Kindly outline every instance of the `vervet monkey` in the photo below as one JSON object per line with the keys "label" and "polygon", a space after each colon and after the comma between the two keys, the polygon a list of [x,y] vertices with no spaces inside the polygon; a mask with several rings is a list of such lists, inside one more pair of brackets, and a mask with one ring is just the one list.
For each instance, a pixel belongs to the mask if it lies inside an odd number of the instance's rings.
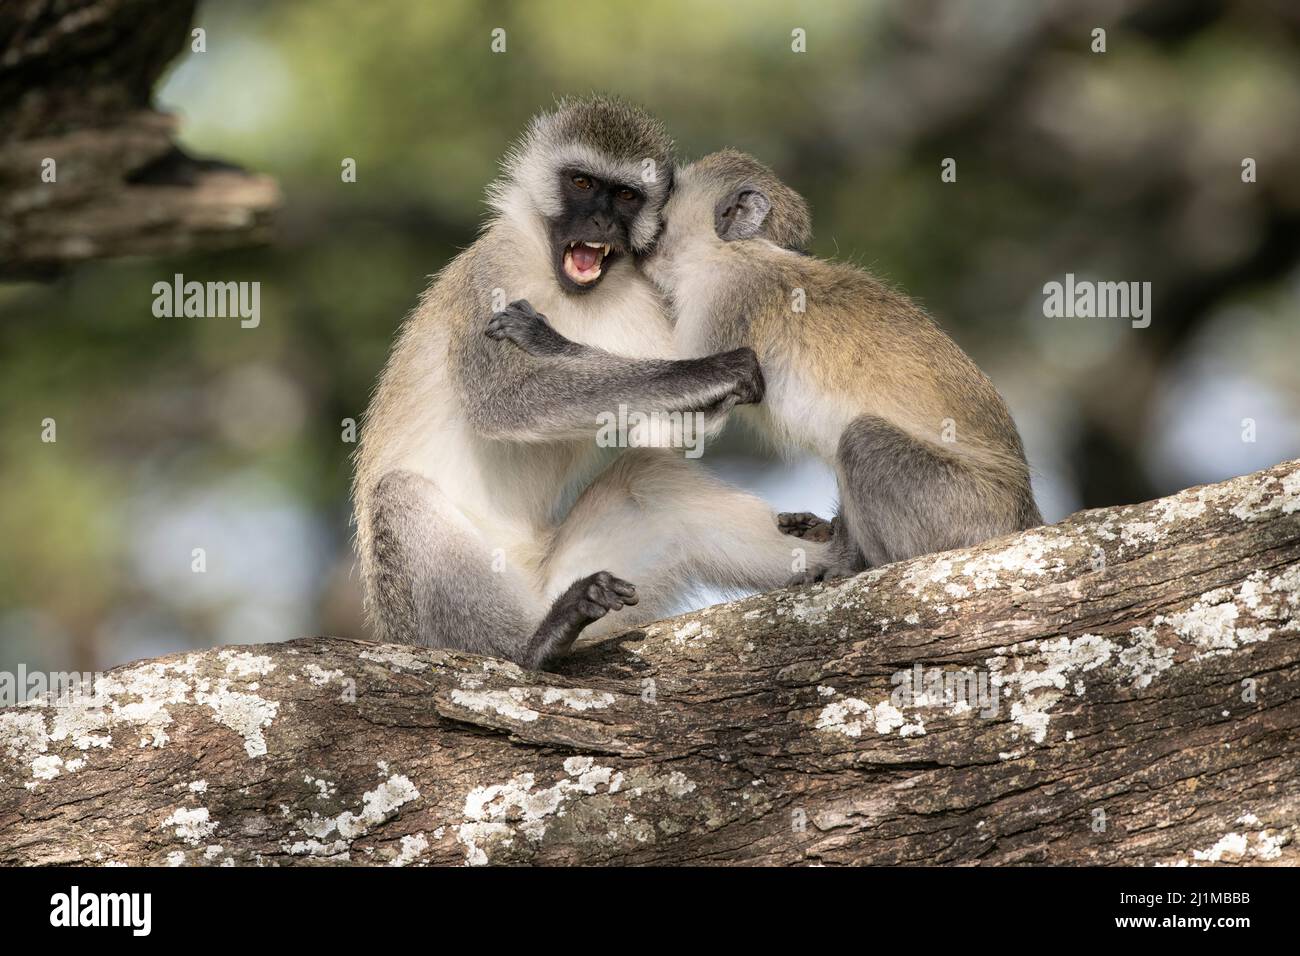
{"label": "vervet monkey", "polygon": [[[810,238],[810,218],[806,202],[762,164],[744,153],[728,150],[713,154],[680,170],[664,211],[665,227],[652,256],[644,260],[647,274],[670,299],[675,318],[675,340],[680,354],[702,356],[744,346],[755,348],[767,378],[766,402],[742,412],[781,450],[812,452],[835,467],[841,504],[827,562],[794,577],[796,582],[840,576],[925,553],[961,547],[1041,524],[1021,440],[1003,399],[970,358],[917,305],[855,266],[813,258],[800,252]],[[524,349],[556,351],[557,332],[536,321],[513,334]],[[809,533],[820,519],[789,515],[786,526],[795,534]]]}
{"label": "vervet monkey", "polygon": [[[364,419],[353,486],[359,560],[368,617],[379,640],[459,648],[543,668],[566,651],[586,625],[632,604],[640,612],[615,615],[626,627],[663,615],[688,584],[763,589],[783,581],[791,572],[792,539],[781,534],[766,504],[717,480],[672,450],[629,452],[598,476],[566,513],[576,490],[595,473],[603,454],[595,442],[599,416],[623,405],[648,413],[714,412],[762,398],[763,382],[753,351],[744,347],[704,358],[674,361],[671,329],[656,293],[631,262],[655,240],[673,169],[672,142],[657,120],[619,101],[595,97],[569,102],[536,117],[503,163],[502,175],[489,189],[490,216],[479,238],[436,277],[404,324]],[[543,306],[563,335],[592,349],[588,355],[533,357],[500,338],[515,311],[504,303],[524,297]],[[823,557],[816,542],[804,542],[811,560]]]}

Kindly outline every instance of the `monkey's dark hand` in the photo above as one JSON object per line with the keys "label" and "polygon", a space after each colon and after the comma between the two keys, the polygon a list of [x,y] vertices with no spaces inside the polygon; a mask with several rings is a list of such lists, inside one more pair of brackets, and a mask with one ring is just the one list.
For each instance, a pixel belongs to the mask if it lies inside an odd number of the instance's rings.
{"label": "monkey's dark hand", "polygon": [[761,402],[765,394],[765,379],[755,352],[751,348],[744,347],[716,355],[724,371],[734,382],[732,390],[720,403],[727,407],[737,404],[749,404]]}
{"label": "monkey's dark hand", "polygon": [[490,319],[485,330],[486,335],[495,340],[508,340],[530,355],[544,356],[570,354],[578,346],[559,333],[551,326],[544,315],[536,311],[527,300],[516,300]]}

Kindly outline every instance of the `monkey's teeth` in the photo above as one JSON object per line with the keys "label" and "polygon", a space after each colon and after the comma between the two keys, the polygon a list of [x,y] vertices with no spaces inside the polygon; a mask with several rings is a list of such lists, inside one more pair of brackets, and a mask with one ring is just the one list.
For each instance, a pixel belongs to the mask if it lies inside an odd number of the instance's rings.
{"label": "monkey's teeth", "polygon": [[[575,241],[569,244],[564,257],[564,270],[571,280],[580,285],[590,285],[602,276],[602,265],[604,256],[601,244]],[[591,249],[602,253],[594,257],[594,261],[585,270],[579,267],[574,254],[579,244],[586,249]]]}

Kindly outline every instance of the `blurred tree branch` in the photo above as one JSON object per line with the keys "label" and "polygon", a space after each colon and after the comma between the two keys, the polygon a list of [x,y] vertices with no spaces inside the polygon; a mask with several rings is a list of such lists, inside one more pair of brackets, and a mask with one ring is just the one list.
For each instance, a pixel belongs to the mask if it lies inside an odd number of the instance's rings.
{"label": "blurred tree branch", "polygon": [[[43,277],[82,260],[125,255],[152,255],[240,246],[268,240],[270,215],[280,201],[274,180],[224,164],[190,158],[174,144],[175,120],[150,109],[151,89],[169,62],[188,45],[195,3],[163,0],[11,0],[0,8],[0,278]],[[54,182],[43,179],[45,160],[54,160]]]}

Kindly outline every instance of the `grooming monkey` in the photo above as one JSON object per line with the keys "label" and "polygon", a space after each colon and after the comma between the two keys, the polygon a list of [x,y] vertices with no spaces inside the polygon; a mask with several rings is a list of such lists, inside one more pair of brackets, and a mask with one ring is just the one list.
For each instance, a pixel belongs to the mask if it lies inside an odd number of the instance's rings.
{"label": "grooming monkey", "polygon": [[[766,505],[667,451],[627,452],[597,476],[566,512],[574,490],[595,474],[603,456],[595,443],[598,415],[623,405],[647,413],[713,412],[761,399],[764,383],[753,351],[744,347],[705,357],[674,361],[671,329],[656,293],[631,262],[654,242],[672,173],[672,142],[656,119],[619,101],[595,97],[569,102],[535,118],[503,163],[502,176],[489,188],[490,217],[480,237],[437,276],[404,324],[365,416],[353,484],[359,558],[367,614],[379,640],[458,648],[543,668],[565,652],[588,624],[632,604],[638,611],[615,616],[622,627],[663,616],[688,583],[764,590],[790,576],[792,550]],[[590,350],[582,355],[531,356],[500,339],[518,310],[501,303],[523,297],[544,307],[561,333]],[[825,547],[807,542],[810,561],[823,559]]]}
{"label": "grooming monkey", "polygon": [[[741,411],[781,450],[812,452],[835,467],[841,504],[828,559],[794,578],[796,582],[840,576],[925,553],[961,547],[1043,523],[1033,497],[1021,439],[1002,398],[970,358],[917,306],[855,266],[813,258],[800,252],[810,239],[810,218],[805,201],[753,157],[727,149],[680,169],[664,212],[665,227],[652,256],[644,260],[647,274],[671,301],[679,354],[700,356],[744,346],[755,348],[766,375],[765,404]],[[511,331],[517,344],[540,353],[560,348],[543,315]],[[810,516],[782,516],[788,532],[799,535],[816,531],[820,520]]]}

